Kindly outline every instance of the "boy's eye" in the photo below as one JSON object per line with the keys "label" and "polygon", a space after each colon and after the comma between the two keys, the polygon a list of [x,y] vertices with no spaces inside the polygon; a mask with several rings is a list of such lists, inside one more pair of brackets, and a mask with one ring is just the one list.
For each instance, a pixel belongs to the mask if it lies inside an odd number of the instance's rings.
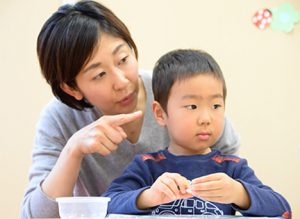
{"label": "boy's eye", "polygon": [[106,72],[102,72],[98,74],[93,78],[93,80],[101,78],[106,74]]}
{"label": "boy's eye", "polygon": [[214,104],[213,107],[213,109],[217,109],[222,107],[222,105],[218,104]]}
{"label": "boy's eye", "polygon": [[192,110],[197,109],[197,105],[191,104],[192,105],[188,105],[184,107],[188,109],[188,110]]}

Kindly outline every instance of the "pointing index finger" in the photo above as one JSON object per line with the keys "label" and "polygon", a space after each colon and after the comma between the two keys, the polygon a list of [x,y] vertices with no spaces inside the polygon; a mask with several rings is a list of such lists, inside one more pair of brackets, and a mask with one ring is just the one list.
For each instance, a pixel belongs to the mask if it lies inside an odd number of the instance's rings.
{"label": "pointing index finger", "polygon": [[130,122],[134,121],[138,119],[142,116],[142,111],[137,111],[135,112],[126,114],[122,114],[111,116],[109,119],[109,123],[116,126],[120,126]]}

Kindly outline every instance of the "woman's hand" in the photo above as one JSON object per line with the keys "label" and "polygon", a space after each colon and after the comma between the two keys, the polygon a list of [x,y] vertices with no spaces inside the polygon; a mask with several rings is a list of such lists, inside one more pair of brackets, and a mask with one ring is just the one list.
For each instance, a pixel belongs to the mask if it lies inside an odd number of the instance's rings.
{"label": "woman's hand", "polygon": [[209,201],[222,203],[227,204],[233,203],[241,208],[245,209],[249,208],[250,204],[250,200],[249,196],[247,192],[241,183],[233,179],[224,173],[216,173],[193,179],[191,185],[191,191],[193,195],[199,198]]}
{"label": "woman's hand", "polygon": [[52,198],[67,196],[71,196],[73,191],[74,186],[78,177],[82,159],[87,154],[97,152],[104,156],[109,154],[116,149],[118,144],[128,136],[121,127],[122,125],[140,118],[142,114],[141,110],[133,113],[108,116],[104,116],[87,126],[78,131],[71,137],[62,151],[55,165],[42,184],[42,189],[46,195]]}
{"label": "woman's hand", "polygon": [[104,156],[106,156],[117,149],[118,144],[128,137],[121,126],[125,124],[133,121],[139,119],[142,115],[142,111],[138,111],[130,114],[108,115],[102,116],[101,118],[85,127],[76,132],[69,140],[66,146],[71,150],[76,157],[81,158],[85,155],[97,152],[98,153]]}
{"label": "woman's hand", "polygon": [[137,200],[137,205],[139,209],[145,209],[149,208],[166,203],[179,199],[183,199],[188,198],[193,196],[185,191],[189,188],[189,181],[184,177],[179,174],[175,173],[170,173],[166,172],[161,175],[154,183],[150,188],[143,191],[140,195]]}

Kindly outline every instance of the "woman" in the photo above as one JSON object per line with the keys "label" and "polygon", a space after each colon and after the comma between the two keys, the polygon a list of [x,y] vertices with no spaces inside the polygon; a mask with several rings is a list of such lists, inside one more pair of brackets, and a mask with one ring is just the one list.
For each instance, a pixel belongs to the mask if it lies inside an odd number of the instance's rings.
{"label": "woman", "polygon": [[[151,73],[139,71],[137,62],[138,52],[127,28],[111,11],[99,3],[91,1],[81,1],[72,6],[68,5],[63,6],[46,21],[38,37],[37,50],[42,73],[45,78],[50,85],[56,98],[48,104],[42,113],[38,124],[33,151],[33,162],[30,172],[30,182],[24,197],[21,214],[21,218],[42,217],[59,217],[58,208],[54,198],[64,196],[98,196],[102,194],[113,179],[118,176],[136,153],[160,150],[156,145],[167,146],[168,139],[166,131],[157,125],[153,116],[151,108],[153,97],[151,89]],[[214,146],[228,154],[236,153],[239,145],[239,139],[230,124],[226,119],[223,134]]]}

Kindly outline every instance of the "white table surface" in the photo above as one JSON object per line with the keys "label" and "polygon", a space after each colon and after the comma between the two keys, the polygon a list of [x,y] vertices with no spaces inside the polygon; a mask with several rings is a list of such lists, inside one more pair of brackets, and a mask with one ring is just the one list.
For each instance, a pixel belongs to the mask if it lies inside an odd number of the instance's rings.
{"label": "white table surface", "polygon": [[254,217],[236,216],[220,216],[202,215],[168,215],[170,216],[164,215],[160,216],[144,215],[140,216],[136,215],[124,215],[116,214],[112,214],[105,217],[108,219],[168,219],[172,218],[189,219],[256,219],[266,219],[275,218],[280,219],[283,217]]}

